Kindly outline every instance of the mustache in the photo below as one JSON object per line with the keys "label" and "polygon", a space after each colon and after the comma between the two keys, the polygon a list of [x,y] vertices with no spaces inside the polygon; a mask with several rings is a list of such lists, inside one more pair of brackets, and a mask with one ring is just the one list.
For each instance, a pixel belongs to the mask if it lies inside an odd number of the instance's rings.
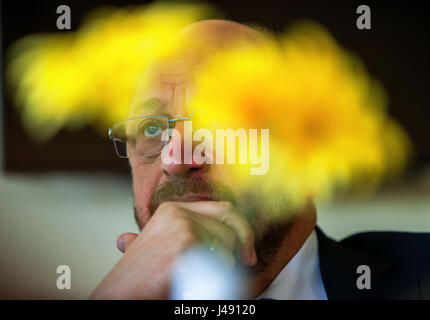
{"label": "mustache", "polygon": [[215,201],[229,201],[236,205],[236,200],[231,189],[225,185],[217,182],[211,182],[201,177],[190,177],[186,178],[178,177],[173,177],[159,186],[150,199],[149,209],[151,216],[154,214],[157,209],[163,202],[174,201],[175,199],[194,194],[207,194]]}

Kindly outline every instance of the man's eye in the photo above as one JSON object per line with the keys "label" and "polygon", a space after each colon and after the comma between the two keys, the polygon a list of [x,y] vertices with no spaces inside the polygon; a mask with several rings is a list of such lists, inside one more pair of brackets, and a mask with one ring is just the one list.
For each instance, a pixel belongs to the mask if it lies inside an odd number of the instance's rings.
{"label": "man's eye", "polygon": [[150,125],[145,126],[143,132],[145,136],[149,137],[153,137],[157,135],[161,134],[162,130],[163,129],[159,126],[154,124],[150,124]]}

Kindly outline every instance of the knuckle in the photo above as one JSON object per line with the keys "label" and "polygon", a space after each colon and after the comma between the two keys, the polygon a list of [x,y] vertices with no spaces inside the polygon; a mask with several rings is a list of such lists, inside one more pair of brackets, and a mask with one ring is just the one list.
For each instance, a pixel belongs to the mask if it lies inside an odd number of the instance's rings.
{"label": "knuckle", "polygon": [[181,217],[183,218],[178,218],[173,222],[170,224],[174,225],[173,230],[174,233],[176,234],[180,237],[185,237],[186,239],[191,238],[195,238],[196,236],[195,227],[193,222],[185,217]]}
{"label": "knuckle", "polygon": [[228,211],[233,211],[234,209],[234,205],[229,201],[219,201],[219,206]]}
{"label": "knuckle", "polygon": [[161,210],[163,211],[165,210],[173,205],[173,203],[171,202],[165,201],[167,202],[162,202],[159,206],[157,210]]}
{"label": "knuckle", "polygon": [[168,218],[172,218],[178,216],[181,210],[172,202],[165,202],[161,204],[157,210],[158,211],[164,215],[170,217]]}
{"label": "knuckle", "polygon": [[176,232],[187,233],[191,233],[193,232],[193,228],[192,223],[190,220],[183,218],[181,218],[176,220]]}
{"label": "knuckle", "polygon": [[180,242],[182,247],[187,248],[197,244],[198,240],[195,234],[192,229],[193,228],[190,228],[186,230],[182,230],[180,236]]}

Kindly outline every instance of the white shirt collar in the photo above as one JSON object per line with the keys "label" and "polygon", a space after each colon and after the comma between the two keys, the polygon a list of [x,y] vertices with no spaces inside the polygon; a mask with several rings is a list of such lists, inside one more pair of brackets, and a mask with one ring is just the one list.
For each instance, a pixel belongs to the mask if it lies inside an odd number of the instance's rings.
{"label": "white shirt collar", "polygon": [[327,296],[325,290],[322,280],[319,265],[318,242],[316,233],[314,229],[301,248],[291,260],[281,271],[269,286],[258,298],[266,298],[284,300],[327,300]]}

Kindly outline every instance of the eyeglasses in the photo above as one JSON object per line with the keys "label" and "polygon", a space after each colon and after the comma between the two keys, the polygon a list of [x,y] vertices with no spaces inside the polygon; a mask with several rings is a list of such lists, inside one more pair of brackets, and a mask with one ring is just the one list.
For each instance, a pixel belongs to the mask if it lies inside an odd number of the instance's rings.
{"label": "eyeglasses", "polygon": [[160,115],[153,115],[151,116],[142,116],[128,119],[115,124],[108,132],[109,138],[113,141],[116,153],[120,158],[142,157],[151,160],[155,159],[161,152],[163,148],[168,142],[169,138],[165,139],[165,134],[170,134],[169,129],[174,128],[177,121],[189,120],[190,118],[186,117],[182,118],[170,119],[166,116]]}

